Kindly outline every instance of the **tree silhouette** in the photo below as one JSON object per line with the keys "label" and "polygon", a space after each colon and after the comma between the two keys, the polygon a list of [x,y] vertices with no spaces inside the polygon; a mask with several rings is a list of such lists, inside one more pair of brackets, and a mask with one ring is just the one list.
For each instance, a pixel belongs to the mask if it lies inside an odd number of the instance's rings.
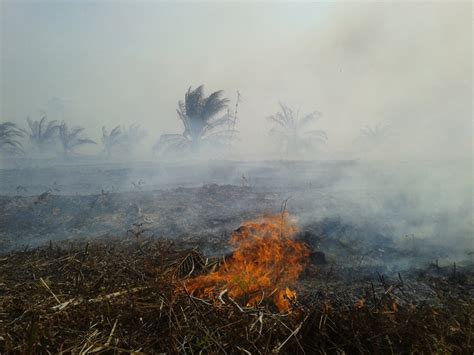
{"label": "tree silhouette", "polygon": [[60,126],[56,120],[50,121],[48,122],[47,118],[48,117],[44,116],[39,120],[32,121],[28,116],[27,121],[29,129],[28,135],[31,143],[42,152],[52,144],[57,137],[57,135]]}
{"label": "tree silhouette", "polygon": [[387,144],[390,140],[394,134],[391,126],[382,122],[378,122],[371,126],[368,125],[361,129],[358,136],[354,142],[356,148],[361,150],[366,153],[375,152],[379,152],[383,147],[387,147]]}
{"label": "tree silhouette", "polygon": [[122,129],[122,138],[124,143],[127,147],[128,150],[130,150],[137,146],[140,142],[142,140],[147,136],[147,134],[146,130],[142,129],[140,125],[136,124],[131,124],[128,128],[124,127]]}
{"label": "tree silhouette", "polygon": [[14,154],[18,153],[23,152],[23,148],[20,140],[18,139],[23,137],[24,133],[21,129],[17,128],[16,124],[10,122],[0,123],[0,151],[6,152],[10,154]]}
{"label": "tree silhouette", "polygon": [[89,144],[96,144],[96,142],[88,138],[82,136],[84,129],[83,127],[74,127],[70,129],[64,121],[59,127],[59,138],[63,148],[64,155],[68,155],[71,153],[75,153],[74,149],[82,145]]}
{"label": "tree silhouette", "polygon": [[234,121],[228,111],[222,116],[217,115],[227,108],[228,98],[222,98],[222,90],[213,93],[207,97],[204,94],[204,86],[202,85],[193,90],[190,86],[185,95],[184,101],[179,101],[177,111],[178,117],[182,122],[184,126],[184,132],[181,134],[162,134],[157,144],[153,147],[155,152],[162,153],[199,152],[203,145],[214,147],[226,145],[232,137],[234,130],[232,127]]}
{"label": "tree silhouette", "polygon": [[131,124],[128,128],[126,127],[117,126],[110,131],[110,134],[104,126],[102,129],[102,141],[104,149],[108,155],[121,153],[119,154],[130,153],[134,149],[147,134],[148,133],[137,124]]}
{"label": "tree silhouette", "polygon": [[122,130],[120,126],[117,126],[114,128],[109,132],[108,131],[104,125],[102,128],[102,142],[104,149],[107,154],[107,155],[111,155],[122,143]]}
{"label": "tree silhouette", "polygon": [[280,110],[274,115],[267,118],[275,126],[270,131],[271,135],[276,139],[280,147],[288,154],[297,154],[306,152],[314,148],[318,144],[324,143],[327,139],[326,133],[322,130],[311,130],[310,127],[322,115],[317,111],[306,114],[300,118],[299,111],[295,111],[283,103],[279,103]]}

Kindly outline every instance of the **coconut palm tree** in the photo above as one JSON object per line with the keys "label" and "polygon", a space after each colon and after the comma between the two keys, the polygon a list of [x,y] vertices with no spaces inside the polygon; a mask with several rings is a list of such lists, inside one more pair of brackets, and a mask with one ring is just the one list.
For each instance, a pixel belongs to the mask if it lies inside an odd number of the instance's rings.
{"label": "coconut palm tree", "polygon": [[61,144],[63,148],[63,152],[65,156],[69,155],[71,153],[75,153],[74,149],[82,145],[89,144],[96,144],[96,142],[88,138],[82,136],[82,134],[85,128],[81,127],[74,127],[70,129],[64,121],[59,127],[59,137]]}
{"label": "coconut palm tree", "polygon": [[358,141],[363,144],[370,146],[378,146],[381,144],[386,142],[393,134],[392,127],[389,125],[382,122],[378,122],[372,126],[367,126],[360,130],[360,134],[358,138]]}
{"label": "coconut palm tree", "polygon": [[144,139],[147,135],[147,134],[146,130],[142,129],[140,125],[136,124],[131,124],[128,128],[124,127],[123,126],[122,133],[123,139],[125,144],[127,145],[127,149],[132,149],[141,143],[139,142]]}
{"label": "coconut palm tree", "polygon": [[223,116],[218,116],[222,111],[226,109],[229,101],[227,98],[222,98],[222,90],[217,91],[206,97],[204,94],[204,86],[202,85],[194,90],[190,87],[185,95],[184,101],[179,101],[177,110],[178,118],[182,121],[185,131],[181,134],[163,134],[157,143],[154,147],[154,151],[159,153],[182,152],[197,152],[201,149],[203,145],[216,146],[224,146],[231,138],[234,131],[232,127],[233,120],[231,115],[227,111]]}
{"label": "coconut palm tree", "polygon": [[48,117],[44,116],[39,120],[32,121],[28,116],[27,120],[29,129],[28,135],[31,143],[42,152],[52,144],[57,137],[57,135],[60,126],[56,120],[50,121],[48,122],[47,118]]}
{"label": "coconut palm tree", "polygon": [[108,131],[104,125],[102,128],[102,142],[104,149],[104,151],[108,154],[106,155],[110,155],[115,151],[122,145],[123,139],[123,135],[122,130],[120,126],[117,126],[114,128],[109,132]]}
{"label": "coconut palm tree", "polygon": [[21,129],[17,128],[16,124],[11,122],[0,123],[0,150],[8,153],[13,154],[19,153],[23,151],[22,145],[19,139],[24,136],[24,132]]}
{"label": "coconut palm tree", "polygon": [[274,126],[270,131],[271,135],[276,138],[279,145],[288,154],[297,154],[306,152],[314,148],[316,144],[324,143],[327,139],[326,133],[322,130],[311,130],[310,127],[321,115],[318,111],[312,112],[300,117],[299,111],[295,111],[283,103],[279,103],[280,110],[274,115],[268,117],[268,120],[274,124]]}
{"label": "coconut palm tree", "polygon": [[113,129],[109,133],[105,127],[102,128],[102,141],[104,148],[108,155],[115,153],[120,153],[120,154],[132,152],[135,147],[140,144],[140,142],[148,133],[137,124],[131,124],[128,128],[126,127],[117,126]]}

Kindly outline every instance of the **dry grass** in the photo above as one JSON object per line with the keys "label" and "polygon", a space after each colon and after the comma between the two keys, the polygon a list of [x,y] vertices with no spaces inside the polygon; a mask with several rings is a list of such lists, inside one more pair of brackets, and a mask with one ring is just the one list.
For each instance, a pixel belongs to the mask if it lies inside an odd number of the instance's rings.
{"label": "dry grass", "polygon": [[390,294],[391,286],[387,285],[384,292],[356,303],[343,297],[309,302],[303,295],[290,313],[278,313],[272,304],[262,304],[258,307],[248,308],[224,295],[216,302],[197,298],[188,294],[182,286],[186,277],[211,270],[219,265],[219,260],[206,260],[198,251],[180,250],[169,241],[106,239],[88,243],[77,242],[17,252],[0,257],[0,353],[124,353],[128,352],[143,353],[300,353],[472,353],[474,349],[474,302],[470,296],[454,298],[449,296],[449,288],[466,286],[449,284],[449,280],[439,280],[439,297],[435,304],[399,304]]}

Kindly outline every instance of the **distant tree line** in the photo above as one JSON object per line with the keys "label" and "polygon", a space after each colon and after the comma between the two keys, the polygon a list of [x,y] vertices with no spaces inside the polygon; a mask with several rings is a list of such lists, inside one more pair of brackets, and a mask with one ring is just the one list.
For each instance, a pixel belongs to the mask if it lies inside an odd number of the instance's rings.
{"label": "distant tree line", "polygon": [[[237,136],[236,126],[238,109],[241,98],[239,91],[233,109],[229,107],[230,100],[223,96],[223,90],[215,91],[206,97],[203,84],[195,89],[190,87],[184,95],[184,100],[178,102],[177,116],[183,126],[183,133],[162,134],[152,149],[153,153],[160,156],[191,155],[203,152],[212,153],[218,150],[229,149]],[[65,157],[70,157],[78,154],[78,147],[101,144],[102,152],[108,156],[122,156],[135,148],[146,137],[146,131],[136,124],[127,127],[117,126],[109,130],[104,125],[100,144],[84,135],[84,127],[70,126],[65,122],[54,120],[48,121],[46,115],[37,120],[27,119],[27,128],[23,129],[11,122],[0,123],[0,152],[4,155],[18,155],[30,153],[42,153],[54,151]],[[266,119],[273,125],[269,132],[280,152],[292,156],[315,153],[319,147],[327,142],[328,137],[325,131],[313,127],[323,115],[317,111],[303,114],[280,102],[278,111]],[[362,129],[356,142],[374,146],[387,139],[391,132],[390,127],[378,124],[373,127],[366,127]]]}
{"label": "distant tree line", "polygon": [[[84,135],[84,127],[78,126],[70,126],[65,122],[59,122],[56,120],[49,121],[45,115],[38,120],[33,120],[27,117],[27,129],[19,128],[15,123],[7,122],[0,124],[0,152],[3,155],[16,156],[31,153],[37,153],[41,154],[54,152],[66,157],[71,157],[78,154],[77,149],[85,145],[98,144],[97,142]],[[130,151],[130,147],[136,145],[147,133],[138,125],[134,124],[128,127],[115,126],[109,134],[105,126],[102,129],[102,151],[109,156],[113,154],[121,154]]]}

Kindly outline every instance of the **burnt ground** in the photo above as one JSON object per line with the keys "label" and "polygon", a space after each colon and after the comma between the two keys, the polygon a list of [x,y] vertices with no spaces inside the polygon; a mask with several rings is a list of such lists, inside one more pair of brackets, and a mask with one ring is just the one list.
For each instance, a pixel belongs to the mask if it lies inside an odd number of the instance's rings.
{"label": "burnt ground", "polygon": [[206,185],[200,188],[181,188],[164,191],[157,191],[114,193],[102,193],[98,195],[78,196],[65,196],[48,193],[30,197],[4,197],[0,199],[0,210],[2,221],[0,229],[0,239],[4,250],[27,245],[35,245],[51,240],[72,239],[80,237],[95,237],[104,235],[125,236],[141,225],[145,230],[145,235],[160,238],[177,238],[183,241],[189,241],[212,249],[213,245],[220,244],[228,239],[232,230],[236,229],[243,220],[252,218],[263,213],[274,213],[282,202],[274,195],[253,192],[249,187]]}
{"label": "burnt ground", "polygon": [[[352,163],[323,163],[309,166],[296,162],[251,165],[219,163],[201,170],[175,167],[181,174],[160,169],[160,179],[153,180],[157,170],[97,167],[3,170],[1,188],[4,194],[0,199],[0,335],[0,352],[55,352],[59,350],[109,352],[132,351],[207,352],[266,353],[278,350],[289,353],[306,351],[395,353],[430,352],[472,353],[474,287],[473,282],[474,249],[467,243],[472,237],[467,220],[457,217],[469,214],[469,205],[458,196],[470,196],[447,185],[437,184],[420,195],[418,185],[406,193],[400,193],[397,186],[383,184],[398,166],[387,171],[369,168],[370,176],[376,175],[378,183],[365,184],[363,179],[353,179]],[[185,280],[181,268],[189,266],[188,254],[216,262],[232,253],[228,241],[232,232],[244,221],[266,213],[280,213],[285,200],[287,210],[300,220],[298,237],[312,248],[311,262],[296,286],[300,300],[290,315],[279,315],[269,304],[255,309],[242,309],[228,303],[217,307],[207,301],[197,301],[176,292],[176,287]],[[461,201],[451,213],[440,203],[448,197]],[[232,324],[240,324],[240,334],[226,330]],[[193,273],[205,272],[207,266],[200,265]],[[429,238],[432,233],[440,233],[444,238]]]}
{"label": "burnt ground", "polygon": [[[60,195],[49,192],[36,196],[5,196],[0,198],[0,248],[3,252],[37,246],[53,241],[72,240],[79,238],[115,237],[126,238],[137,234],[143,237],[175,240],[181,245],[192,247],[198,246],[208,256],[223,255],[231,251],[228,242],[232,231],[238,228],[242,222],[264,214],[280,213],[286,194],[263,192],[249,186],[220,185],[213,184],[200,187],[179,188],[161,191],[142,191],[115,193],[105,192],[95,195]],[[436,262],[443,264],[456,262],[472,263],[472,254],[461,255],[461,259],[453,258],[448,251],[410,235],[395,240],[383,232],[378,225],[367,223],[354,224],[336,216],[315,218],[301,223],[299,237],[314,249],[324,252],[326,261],[335,264],[344,264],[347,271],[357,268],[358,272],[371,273],[375,271],[393,273],[413,267]],[[305,205],[294,204],[293,210],[289,199],[287,207],[291,213],[297,216],[307,213]],[[326,207],[334,203],[332,198],[320,194],[317,203]]]}
{"label": "burnt ground", "polygon": [[43,166],[44,162],[28,162],[25,166],[0,170],[0,253],[27,246],[35,246],[52,241],[99,237],[106,235],[123,237],[140,226],[146,236],[179,240],[199,246],[210,255],[228,252],[227,241],[231,232],[245,220],[267,213],[279,213],[283,202],[287,200],[287,210],[296,217],[308,243],[317,248],[323,248],[327,254],[344,257],[344,261],[371,267],[377,264],[389,270],[412,267],[414,263],[429,263],[438,259],[442,264],[471,259],[474,248],[472,233],[472,187],[457,182],[471,181],[466,164],[422,163],[398,163],[316,162],[283,161],[269,162],[240,162],[216,161],[203,164],[159,164],[143,163],[132,165],[97,164],[65,166]]}

